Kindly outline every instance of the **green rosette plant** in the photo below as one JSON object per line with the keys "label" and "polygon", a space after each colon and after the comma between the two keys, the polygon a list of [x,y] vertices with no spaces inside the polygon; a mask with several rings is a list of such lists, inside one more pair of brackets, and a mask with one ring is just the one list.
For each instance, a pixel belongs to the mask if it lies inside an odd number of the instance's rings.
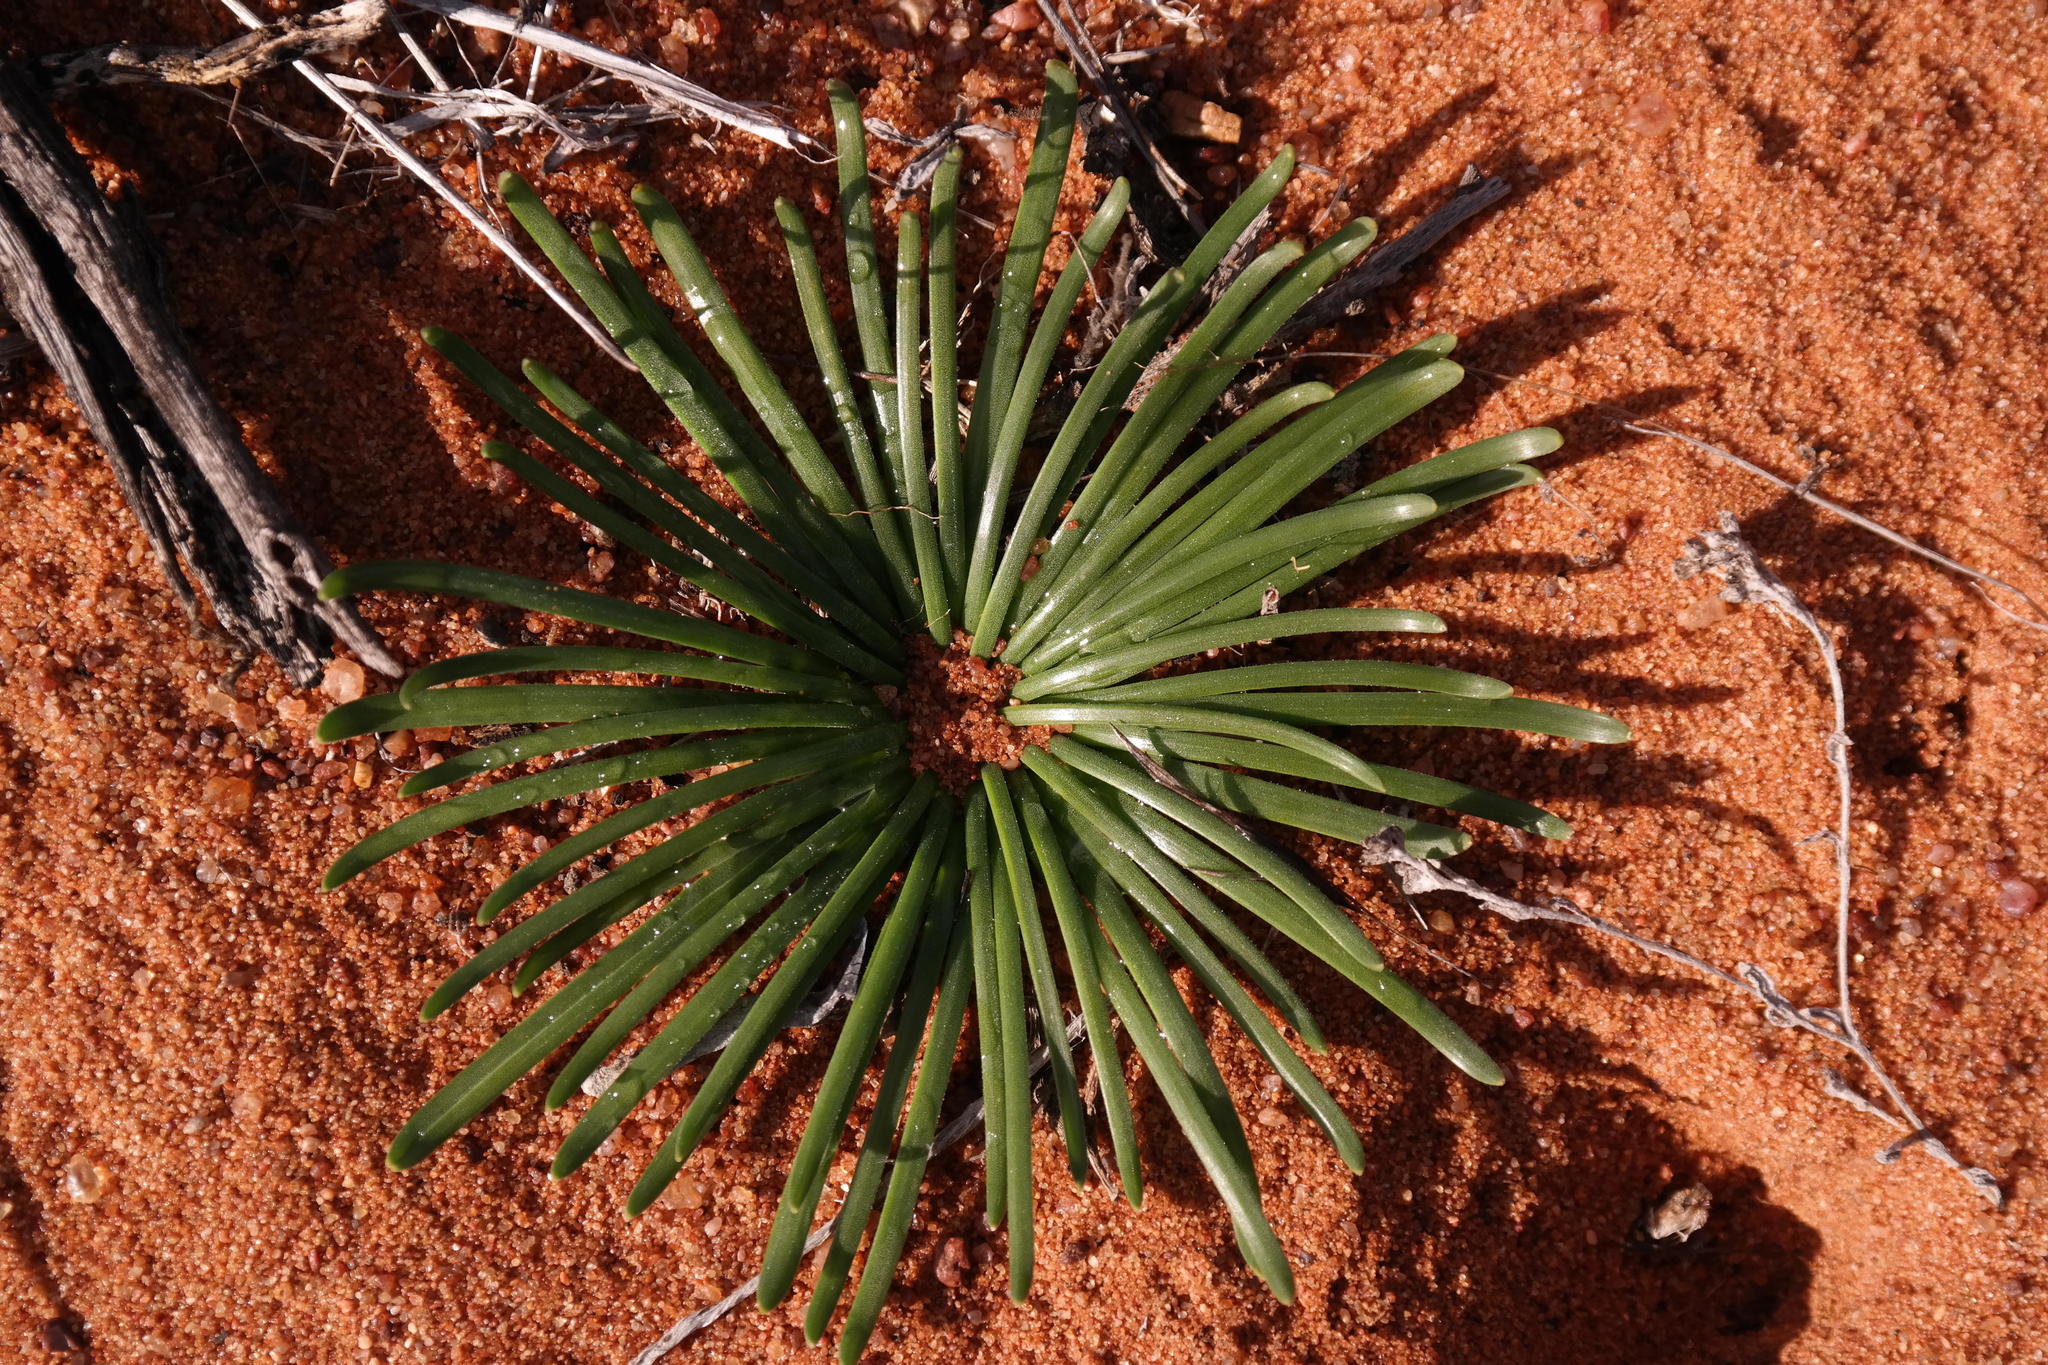
{"label": "green rosette plant", "polygon": [[[1245,924],[1278,933],[1347,979],[1481,1083],[1502,1075],[1459,1026],[1391,971],[1348,911],[1253,823],[1361,842],[1391,826],[1429,857],[1458,852],[1467,835],[1303,785],[1453,811],[1553,839],[1569,833],[1558,817],[1509,798],[1362,757],[1345,743],[1378,726],[1475,726],[1613,743],[1626,728],[1589,710],[1515,697],[1506,683],[1449,668],[1357,658],[1166,669],[1165,665],[1297,637],[1443,630],[1429,612],[1373,608],[1278,610],[1284,600],[1364,551],[1453,509],[1536,481],[1528,462],[1559,445],[1547,428],[1495,436],[1393,472],[1313,511],[1286,512],[1344,458],[1460,382],[1448,335],[1417,344],[1344,387],[1293,383],[1224,421],[1219,402],[1286,324],[1373,240],[1358,220],[1313,247],[1281,240],[1221,279],[1227,256],[1291,176],[1284,149],[1175,266],[1158,275],[1063,411],[1048,402],[1047,383],[1094,267],[1126,215],[1128,185],[1110,186],[1039,307],[1035,304],[1075,130],[1075,81],[1054,64],[963,423],[957,333],[958,148],[938,166],[925,217],[901,214],[890,280],[876,238],[861,114],[849,89],[831,89],[854,352],[841,347],[809,227],[787,201],[776,212],[834,427],[815,432],[741,321],[676,209],[645,187],[632,200],[682,300],[738,393],[715,381],[602,223],[584,251],[523,179],[505,177],[503,201],[727,481],[745,512],[716,500],[540,363],[524,363],[525,390],[457,336],[430,328],[425,339],[573,473],[500,441],[484,452],[572,514],[724,608],[717,620],[480,568],[425,562],[362,563],[332,575],[323,595],[394,591],[462,596],[601,628],[621,643],[508,647],[443,660],[325,717],[321,740],[424,727],[513,727],[412,777],[409,796],[501,775],[398,820],[336,861],[329,889],[434,835],[576,794],[612,788],[619,810],[526,861],[480,904],[477,923],[543,901],[454,970],[421,1011],[430,1020],[496,972],[547,996],[419,1109],[390,1146],[392,1168],[417,1164],[526,1074],[558,1057],[546,1105],[588,1102],[552,1165],[569,1176],[679,1064],[724,1044],[626,1202],[629,1216],[647,1209],[713,1131],[792,1013],[857,941],[868,949],[781,1195],[758,1290],[764,1309],[789,1295],[863,1077],[883,1057],[870,1120],[809,1300],[810,1339],[827,1332],[867,1244],[838,1349],[857,1360],[893,1281],[948,1095],[979,1081],[989,1226],[1007,1225],[1011,1295],[1026,1296],[1033,1268],[1032,1076],[1037,1052],[1072,1179],[1089,1180],[1092,1132],[1075,1045],[1091,1054],[1116,1178],[1135,1207],[1143,1180],[1119,1028],[1220,1195],[1246,1262],[1283,1301],[1294,1294],[1288,1259],[1263,1210],[1246,1134],[1210,1048],[1168,967],[1176,958],[1224,1009],[1357,1172],[1362,1140],[1295,1047],[1326,1050],[1317,1022]],[[950,667],[1003,688],[995,763],[916,739],[905,699]],[[613,944],[569,968],[571,952],[632,919]],[[649,1022],[695,973],[716,963],[663,1024]],[[953,1077],[971,1013],[968,1085]]]}

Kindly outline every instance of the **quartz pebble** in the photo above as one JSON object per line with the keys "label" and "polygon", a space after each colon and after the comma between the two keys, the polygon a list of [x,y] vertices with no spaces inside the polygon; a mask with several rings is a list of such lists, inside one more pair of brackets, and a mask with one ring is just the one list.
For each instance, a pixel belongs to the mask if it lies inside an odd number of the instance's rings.
{"label": "quartz pebble", "polygon": [[77,1153],[63,1167],[62,1183],[64,1192],[68,1198],[79,1204],[90,1205],[97,1203],[107,1191],[111,1183],[108,1173],[84,1153]]}
{"label": "quartz pebble", "polygon": [[1667,96],[1656,90],[1646,90],[1635,97],[1622,116],[1623,126],[1645,138],[1657,138],[1666,134],[1675,126],[1677,115]]}
{"label": "quartz pebble", "polygon": [[337,704],[344,704],[358,700],[364,695],[366,676],[361,664],[345,658],[337,658],[327,665],[321,684],[322,693]]}
{"label": "quartz pebble", "polygon": [[932,1271],[934,1279],[948,1288],[957,1288],[962,1284],[968,1260],[965,1242],[961,1236],[953,1235],[943,1240],[934,1256]]}
{"label": "quartz pebble", "polygon": [[704,1191],[696,1179],[688,1173],[682,1173],[677,1175],[663,1195],[664,1201],[676,1207],[688,1210],[702,1209],[707,1202]]}
{"label": "quartz pebble", "polygon": [[2015,877],[2007,877],[1999,883],[1998,906],[2005,914],[2015,917],[2021,917],[2031,913],[2038,903],[2039,895],[2037,888],[2031,882]]}
{"label": "quartz pebble", "polygon": [[1038,27],[1043,17],[1037,5],[1029,0],[1020,0],[996,10],[988,16],[991,26],[1007,32],[1017,33],[1026,32]]}

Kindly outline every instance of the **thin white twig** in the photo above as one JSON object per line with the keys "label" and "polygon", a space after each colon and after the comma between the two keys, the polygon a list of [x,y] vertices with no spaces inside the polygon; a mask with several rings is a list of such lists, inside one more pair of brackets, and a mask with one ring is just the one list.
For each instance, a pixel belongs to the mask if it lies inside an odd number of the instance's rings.
{"label": "thin white twig", "polygon": [[[1967,581],[1994,611],[2029,629],[2048,633],[2048,607],[2014,584],[1955,559],[1877,521],[1814,492],[1809,479],[1793,482],[1723,447],[1673,427],[1644,418],[1618,406],[1590,398],[1566,388],[1461,362],[1464,372],[1501,384],[1525,387],[1559,397],[1607,416],[1617,427],[1642,435],[1671,439],[1768,482],[1800,500],[1840,518]],[[1290,353],[1289,358],[1346,358],[1384,360],[1392,358],[1387,352],[1314,349]],[[1992,588],[2011,594],[2035,614],[2030,618],[2008,608],[1993,595]]]}
{"label": "thin white twig", "polygon": [[[653,1365],[756,1292],[761,1278],[757,1273],[715,1304],[682,1318],[630,1360],[629,1365]],[[978,1095],[932,1138],[931,1156],[949,1149],[969,1135],[982,1121],[984,1109],[982,1098]],[[840,1218],[837,1212],[811,1233],[804,1245],[805,1254],[812,1252],[835,1232]],[[1083,1035],[1086,1020],[1078,1012],[1067,1019],[1066,1034],[1070,1046]],[[1036,1076],[1049,1062],[1050,1053],[1042,1047],[1033,1052],[1027,1075]]]}
{"label": "thin white twig", "polygon": [[[366,113],[323,72],[304,59],[293,61],[292,68],[339,108],[356,128],[460,215],[537,286],[546,297],[572,319],[609,356],[626,368],[637,369],[595,319],[518,250],[503,232],[374,119]],[[264,22],[240,0],[219,0],[246,28],[261,28]]]}
{"label": "thin white twig", "polygon": [[1890,1111],[1863,1096],[1831,1069],[1824,1072],[1823,1091],[1903,1130],[1905,1136],[1876,1154],[1887,1165],[1910,1146],[1920,1146],[1953,1170],[1996,1207],[2002,1207],[2004,1194],[1994,1175],[1963,1163],[1932,1133],[1859,1032],[1852,1005],[1851,900],[1853,871],[1849,843],[1853,806],[1853,775],[1848,756],[1846,696],[1837,652],[1825,627],[1743,539],[1736,518],[1722,511],[1718,527],[1691,539],[1673,571],[1682,579],[1709,572],[1723,578],[1722,598],[1733,603],[1765,604],[1805,631],[1815,642],[1828,683],[1833,723],[1824,748],[1835,785],[1836,826],[1815,838],[1834,846],[1836,891],[1834,956],[1836,1004],[1799,1008],[1784,996],[1761,966],[1740,962],[1732,973],[1672,945],[1638,935],[1558,897],[1541,906],[1521,902],[1492,891],[1438,863],[1408,854],[1397,829],[1387,829],[1365,846],[1364,862],[1388,866],[1405,894],[1451,890],[1510,920],[1543,920],[1565,923],[1612,937],[1744,991],[1761,1003],[1771,1024],[1800,1029],[1844,1049],[1860,1061],[1891,1103]]}
{"label": "thin white twig", "polygon": [[522,18],[469,0],[404,0],[410,7],[439,15],[452,23],[505,34],[538,50],[559,54],[634,84],[658,102],[679,106],[702,117],[752,134],[821,164],[834,160],[833,154],[817,139],[759,107],[727,99],[659,67],[624,56],[550,27],[528,24]]}

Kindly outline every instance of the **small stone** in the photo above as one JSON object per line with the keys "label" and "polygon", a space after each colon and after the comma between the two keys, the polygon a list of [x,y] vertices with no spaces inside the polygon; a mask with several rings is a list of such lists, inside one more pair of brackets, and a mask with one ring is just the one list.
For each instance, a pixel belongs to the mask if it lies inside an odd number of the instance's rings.
{"label": "small stone", "polygon": [[1664,1195],[1646,1210],[1640,1224],[1642,1236],[1650,1242],[1684,1241],[1705,1227],[1711,1207],[1711,1193],[1705,1186],[1694,1184],[1678,1188]]}
{"label": "small stone", "polygon": [[206,806],[222,813],[238,815],[248,813],[253,800],[254,786],[248,778],[217,775],[206,779],[202,786],[201,798]]}
{"label": "small stone", "polygon": [[201,855],[194,866],[194,878],[203,885],[216,885],[227,880],[227,875],[211,855]]}
{"label": "small stone", "polygon": [[1655,89],[1644,91],[1637,95],[1622,115],[1623,126],[1645,138],[1659,138],[1670,132],[1677,122],[1677,112],[1664,93]]}
{"label": "small stone", "polygon": [[1716,595],[1700,599],[1679,612],[1677,619],[1682,628],[1690,630],[1702,629],[1726,619],[1732,612],[1731,605]]}
{"label": "small stone", "polygon": [[111,1178],[106,1170],[95,1163],[85,1153],[77,1153],[63,1167],[62,1185],[65,1195],[77,1204],[91,1205],[97,1203],[110,1188]]}
{"label": "small stone", "polygon": [[1159,106],[1168,131],[1177,137],[1231,145],[1239,143],[1242,137],[1242,118],[1219,105],[1184,91],[1168,90],[1159,97]]}
{"label": "small stone", "polygon": [[67,1320],[60,1318],[53,1318],[44,1322],[37,1333],[38,1345],[46,1352],[64,1354],[81,1353],[87,1348],[79,1329]]}
{"label": "small stone", "polygon": [[364,695],[366,675],[361,664],[345,658],[337,658],[328,664],[321,683],[322,693],[338,705],[356,701]]}
{"label": "small stone", "polygon": [[311,707],[307,701],[297,695],[289,695],[277,701],[276,710],[277,717],[285,723],[294,725],[305,722],[310,715]]}
{"label": "small stone", "polygon": [[1928,864],[1937,867],[1943,867],[1952,861],[1957,857],[1958,851],[1954,845],[1946,842],[1938,842],[1929,848],[1926,857]]}
{"label": "small stone", "polygon": [[947,1288],[958,1288],[962,1284],[968,1260],[965,1240],[957,1234],[943,1239],[935,1254],[932,1265],[932,1277]]}
{"label": "small stone", "polygon": [[2022,917],[2032,912],[2038,903],[2039,895],[2037,888],[2031,883],[2019,878],[2009,877],[1999,882],[1998,906],[2007,916]]}
{"label": "small stone", "polygon": [[1610,32],[1613,25],[1612,14],[1606,0],[1584,0],[1577,6],[1574,16],[1577,28],[1583,32],[1601,34]]}
{"label": "small stone", "polygon": [[1256,1116],[1257,1123],[1263,1127],[1274,1128],[1285,1126],[1287,1120],[1285,1115],[1279,1109],[1269,1106],[1259,1110]]}
{"label": "small stone", "polygon": [[1429,928],[1437,934],[1450,934],[1456,930],[1455,918],[1446,910],[1437,908],[1431,910],[1428,915]]}
{"label": "small stone", "polygon": [[1020,0],[996,10],[989,15],[990,25],[1011,33],[1022,33],[1037,28],[1043,17],[1037,5],[1030,0]]}
{"label": "small stone", "polygon": [[687,1210],[701,1209],[706,1205],[707,1199],[701,1186],[693,1176],[687,1173],[679,1173],[662,1196],[663,1200],[675,1207]]}

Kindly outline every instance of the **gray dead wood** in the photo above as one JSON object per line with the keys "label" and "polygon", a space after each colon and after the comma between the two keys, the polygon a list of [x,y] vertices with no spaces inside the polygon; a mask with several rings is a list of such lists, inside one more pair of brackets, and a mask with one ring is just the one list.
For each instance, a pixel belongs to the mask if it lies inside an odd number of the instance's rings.
{"label": "gray dead wood", "polygon": [[108,84],[157,83],[203,86],[231,84],[293,61],[366,42],[380,30],[388,13],[387,0],[352,0],[335,8],[306,16],[289,16],[210,49],[142,46],[119,42],[76,52],[49,55],[35,60],[32,70],[53,94]]}
{"label": "gray dead wood", "polygon": [[224,636],[245,651],[263,650],[300,686],[317,680],[337,636],[367,664],[395,677],[402,668],[349,606],[316,597],[330,562],[293,520],[200,379],[164,295],[150,238],[132,207],[110,205],[50,114],[32,77],[16,64],[0,64],[0,284],[11,312],[66,384],[151,542],[166,578],[200,631],[199,597],[206,599]]}

